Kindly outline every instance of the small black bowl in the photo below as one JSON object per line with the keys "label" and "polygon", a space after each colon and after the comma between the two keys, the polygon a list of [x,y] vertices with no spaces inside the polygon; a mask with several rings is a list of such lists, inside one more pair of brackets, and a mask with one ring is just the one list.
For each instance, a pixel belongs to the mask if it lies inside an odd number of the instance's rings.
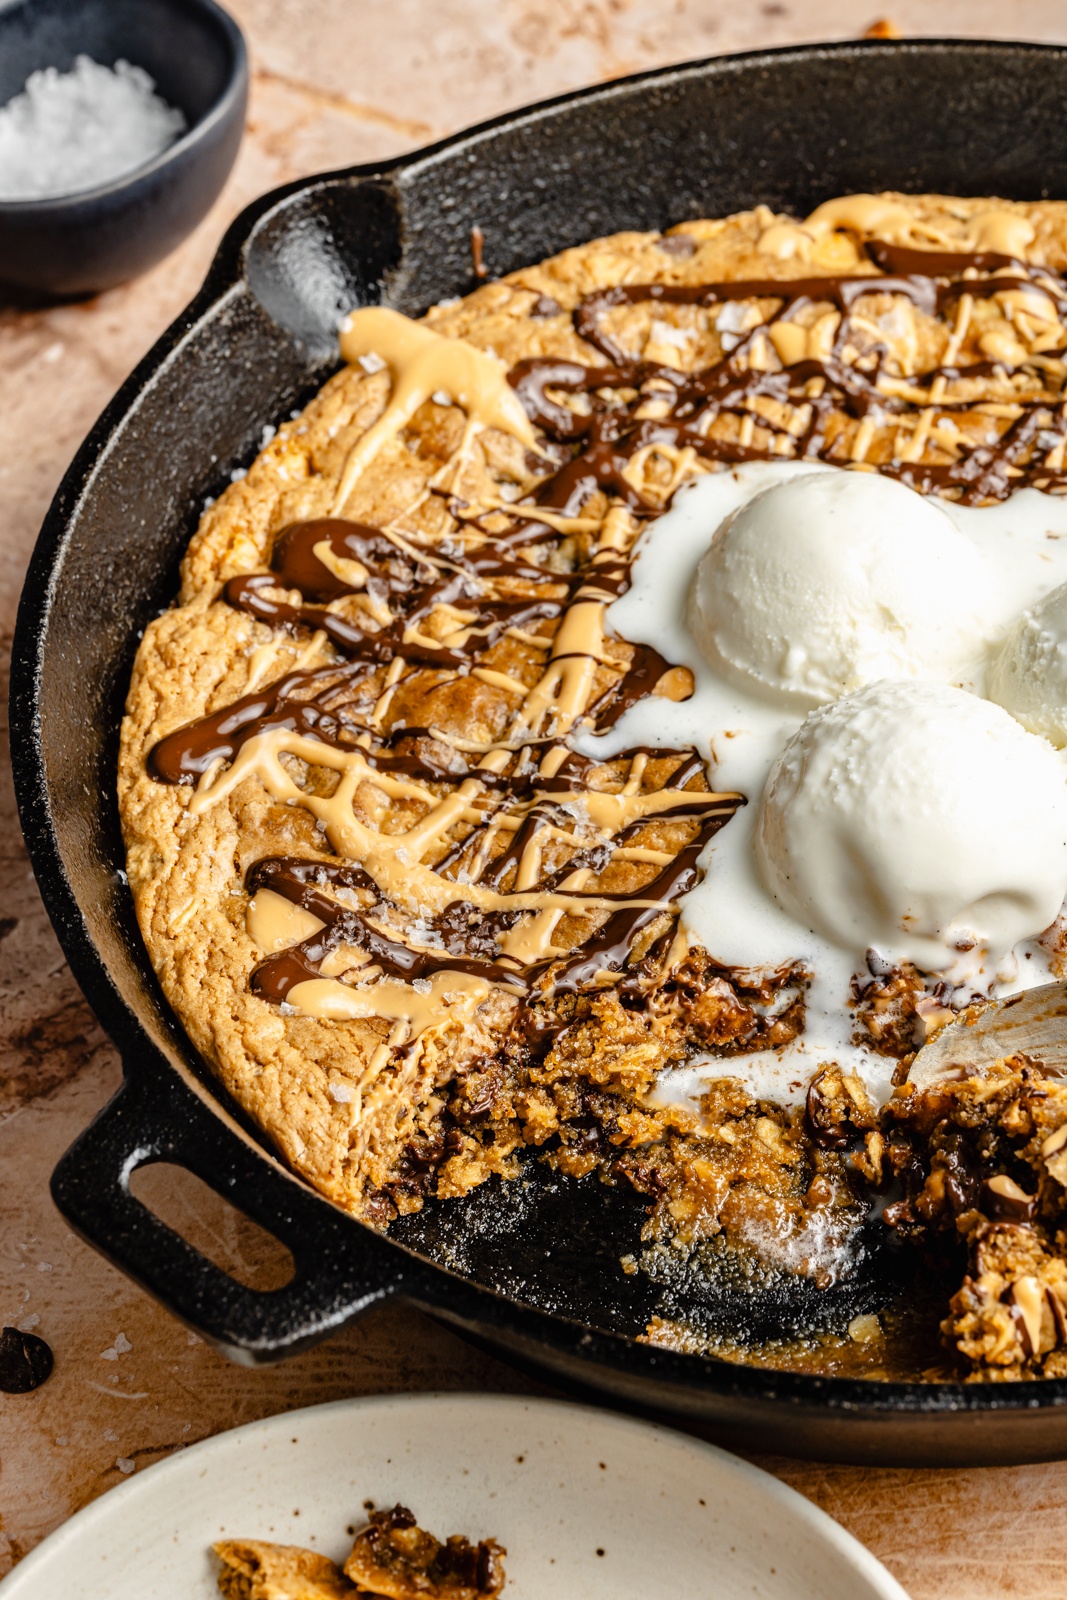
{"label": "small black bowl", "polygon": [[0,279],[43,296],[80,295],[102,290],[145,271],[176,247],[210,209],[231,170],[242,135],[248,88],[247,51],[239,27],[213,0],[18,0],[0,7],[0,106],[19,92],[31,72],[50,65],[68,72],[80,53],[110,67],[121,57],[147,70],[164,100],[183,111],[188,131],[154,160],[100,187],[43,199],[0,201]]}

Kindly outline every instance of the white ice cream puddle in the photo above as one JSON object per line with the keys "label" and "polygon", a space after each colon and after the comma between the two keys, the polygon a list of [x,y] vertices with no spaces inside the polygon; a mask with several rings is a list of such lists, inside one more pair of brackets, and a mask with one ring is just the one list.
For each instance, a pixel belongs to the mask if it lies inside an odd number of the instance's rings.
{"label": "white ice cream puddle", "polygon": [[[762,1097],[788,1103],[800,1098],[814,1069],[830,1059],[859,1073],[879,1100],[888,1094],[895,1062],[851,1041],[856,1022],[846,1004],[857,956],[813,934],[779,908],[757,876],[751,841],[761,795],[772,764],[805,715],[723,680],[708,667],[686,625],[687,599],[698,562],[723,519],[764,489],[800,474],[841,470],[821,465],[758,462],[703,476],[679,492],[671,509],[648,528],[639,543],[630,590],[608,611],[609,628],[626,639],[653,646],[670,662],[688,667],[695,679],[695,694],[684,703],[649,697],[631,709],[607,735],[578,740],[585,753],[605,759],[628,747],[692,745],[712,764],[716,788],[744,792],[750,800],[712,840],[700,860],[706,876],[682,901],[682,922],[693,938],[723,965],[762,970],[802,959],[814,974],[807,998],[805,1033],[789,1047],[730,1057],[701,1056],[662,1076],[655,1098],[664,1103],[694,1100],[711,1077],[736,1076]],[[993,507],[971,508],[940,502],[955,524],[981,550],[995,577],[996,599],[990,646],[997,646],[1020,613],[1067,579],[1067,500],[1026,489]],[[1008,994],[1049,980],[1051,975],[1043,948],[1030,941],[1018,947],[996,972],[962,968],[948,976],[972,989]],[[977,662],[970,688],[983,692],[983,664]]]}

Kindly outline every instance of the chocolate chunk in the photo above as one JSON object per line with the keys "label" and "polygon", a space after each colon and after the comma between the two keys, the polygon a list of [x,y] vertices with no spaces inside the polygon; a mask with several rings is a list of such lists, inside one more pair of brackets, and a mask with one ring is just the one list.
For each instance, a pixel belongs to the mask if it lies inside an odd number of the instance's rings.
{"label": "chocolate chunk", "polygon": [[835,1065],[821,1070],[811,1081],[806,1100],[806,1125],[813,1143],[824,1149],[836,1150],[846,1148],[865,1133],[877,1127],[877,1114],[861,1079]]}
{"label": "chocolate chunk", "polygon": [[23,1333],[13,1327],[4,1327],[0,1335],[0,1391],[11,1394],[28,1393],[40,1387],[52,1373],[54,1361],[53,1354],[46,1341],[33,1334]]}
{"label": "chocolate chunk", "polygon": [[1005,1175],[999,1175],[983,1183],[981,1191],[982,1210],[994,1220],[1010,1222],[1029,1222],[1037,1211],[1037,1197],[1026,1192],[1013,1180]]}

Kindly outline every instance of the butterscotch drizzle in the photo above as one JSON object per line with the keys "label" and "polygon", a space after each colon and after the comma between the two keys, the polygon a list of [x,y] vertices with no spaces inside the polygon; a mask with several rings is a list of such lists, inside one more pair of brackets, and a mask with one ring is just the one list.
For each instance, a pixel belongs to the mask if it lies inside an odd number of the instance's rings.
{"label": "butterscotch drizzle", "polygon": [[[1067,307],[1067,283],[992,244],[1022,236],[993,220],[973,251],[923,250],[885,240],[865,245],[870,268],[850,274],[683,285],[629,284],[588,295],[573,312],[575,329],[599,361],[525,360],[514,367],[380,307],[351,315],[340,339],[347,361],[376,356],[392,378],[385,409],[348,454],[330,518],[292,525],[276,535],[268,569],[229,579],[218,598],[273,630],[322,641],[319,659],[162,738],[148,757],[153,778],[194,788],[189,809],[197,815],[253,775],[275,798],[310,810],[333,856],[265,858],[248,873],[249,931],[263,953],[251,985],[267,1002],[325,1017],[380,1017],[392,1023],[386,1052],[448,1019],[470,1017],[492,992],[514,1001],[531,1032],[547,1026],[537,1009],[545,999],[618,980],[636,948],[663,923],[643,961],[666,959],[677,901],[696,881],[700,853],[743,798],[708,791],[703,764],[691,749],[626,751],[607,769],[578,754],[569,741],[577,726],[603,730],[648,693],[686,694],[682,673],[648,647],[620,648],[604,635],[605,608],[628,587],[630,553],[642,520],[658,510],[639,488],[635,464],[648,451],[716,464],[768,458],[839,459],[826,425],[836,410],[867,426],[875,419],[918,417],[928,432],[935,412],[967,407],[954,385],[1007,370],[997,360],[961,367],[956,358],[970,304],[1004,292],[1035,298],[1057,315]],[[344,509],[364,469],[440,390],[467,413],[461,455],[479,429],[505,430],[540,455],[545,471],[525,501],[471,511],[464,538],[435,543],[346,519]],[[920,489],[972,501],[1003,498],[1021,484],[1062,488],[1065,370],[1057,355],[1032,368],[1042,385],[992,441],[964,446],[945,464],[902,458],[876,464]],[[766,308],[722,359],[691,373],[630,355],[605,323],[613,309],[644,303],[711,307],[734,300]],[[383,728],[382,706],[394,686],[421,668],[461,677],[475,672],[523,692],[503,736],[484,746],[432,726]],[[954,327],[943,367],[900,375],[886,369],[884,348],[850,357],[851,321],[872,293],[894,296]],[[355,794],[368,780],[390,800],[421,809],[406,831],[385,834],[359,818]],[[547,560],[598,496],[609,503],[588,558],[573,572]],[[545,653],[540,680],[529,690],[483,660],[506,635]],[[818,305],[833,308],[837,328],[818,350],[797,315]],[[638,891],[614,892],[599,881],[624,860],[643,863],[646,880]],[[334,774],[333,790],[317,793],[294,778],[293,761]],[[725,415],[743,422],[736,437],[710,430]],[[848,223],[818,214],[804,228]],[[650,764],[659,786],[644,787]]]}
{"label": "butterscotch drizzle", "polygon": [[459,340],[447,338],[385,307],[367,307],[352,312],[342,327],[340,342],[342,358],[351,363],[372,355],[387,365],[393,376],[393,390],[383,415],[359,440],[345,463],[335,501],[335,509],[342,510],[360,474],[380,450],[411,420],[417,410],[436,393],[443,391],[467,412],[472,426],[499,429],[513,434],[534,450],[538,442],[523,411],[508,386],[503,362]]}
{"label": "butterscotch drizzle", "polygon": [[[412,550],[378,530],[338,518],[288,526],[275,538],[270,570],[228,580],[219,598],[276,629],[317,631],[330,641],[338,659],[293,673],[161,740],[150,755],[150,770],[161,782],[197,784],[193,812],[216,802],[253,772],[276,796],[311,808],[343,861],[272,857],[255,864],[248,877],[250,932],[267,954],[252,976],[252,990],[271,1002],[332,1017],[397,1014],[399,986],[409,985],[413,1010],[399,1020],[398,1043],[447,1014],[429,1002],[435,993],[476,1003],[493,989],[528,1002],[548,993],[568,993],[620,971],[639,936],[696,881],[696,857],[741,799],[707,791],[702,763],[692,751],[643,749],[622,753],[631,777],[617,790],[590,782],[600,767],[565,744],[565,734],[580,714],[602,725],[654,686],[669,666],[650,650],[639,651],[592,706],[589,690],[604,649],[602,612],[628,584],[630,526],[623,513],[607,516],[593,557],[579,572],[551,572],[531,559],[545,535],[519,509],[514,527],[467,550]],[[432,727],[376,728],[367,683],[382,664],[471,671],[503,632],[557,619],[543,678],[525,697],[506,743],[478,751]],[[353,816],[350,797],[367,776],[398,802],[417,798],[430,809],[409,832],[382,836]],[[658,865],[646,892],[620,892],[595,886],[615,860],[645,860]],[[279,758],[286,755],[335,770],[342,782],[329,797],[303,794]],[[441,607],[452,607],[458,624],[446,645],[428,647],[413,629]],[[638,841],[650,822],[684,826],[690,839],[678,851],[647,850]],[[552,943],[556,927],[565,916],[593,919],[576,959]],[[497,585],[535,580],[544,598],[500,599]],[[639,781],[650,760],[669,764],[668,781],[649,791]],[[569,846],[564,866],[544,870],[542,848],[562,841]],[[465,831],[432,864],[423,859],[450,830],[466,822]],[[455,991],[441,987],[449,974],[464,981]],[[359,600],[356,616],[335,608]],[[484,848],[493,837],[506,842],[494,852]]]}

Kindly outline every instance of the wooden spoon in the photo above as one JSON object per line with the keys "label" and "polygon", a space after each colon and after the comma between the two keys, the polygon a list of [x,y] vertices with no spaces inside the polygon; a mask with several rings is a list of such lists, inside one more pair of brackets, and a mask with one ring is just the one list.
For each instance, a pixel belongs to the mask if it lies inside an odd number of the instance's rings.
{"label": "wooden spoon", "polygon": [[973,1076],[1006,1057],[1022,1054],[1049,1076],[1067,1076],[1067,982],[1056,982],[1022,992],[1006,999],[993,1001],[978,1011],[968,1010],[918,1051],[906,1079],[922,1091],[939,1082]]}

